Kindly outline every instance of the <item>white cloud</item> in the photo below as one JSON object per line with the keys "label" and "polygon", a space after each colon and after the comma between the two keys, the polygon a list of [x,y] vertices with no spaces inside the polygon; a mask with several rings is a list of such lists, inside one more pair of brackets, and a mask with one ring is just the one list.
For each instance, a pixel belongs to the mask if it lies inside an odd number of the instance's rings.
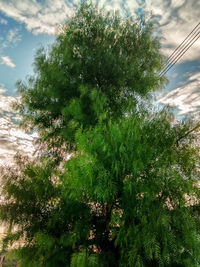
{"label": "white cloud", "polygon": [[2,85],[0,85],[0,95],[4,94],[6,92],[6,88]]}
{"label": "white cloud", "polygon": [[98,0],[94,0],[92,1],[99,4],[97,5],[101,8],[112,11],[121,11],[122,13],[127,12],[133,15],[141,4],[139,0],[134,1],[128,0],[112,0],[108,1],[104,0],[96,1]]}
{"label": "white cloud", "polygon": [[[42,3],[40,3],[35,0],[0,0],[0,9],[5,15],[25,24],[27,29],[35,34],[39,34],[43,33],[50,34],[55,34],[56,26],[64,23],[65,20],[72,15],[81,1],[79,0],[70,1],[64,0],[55,1],[53,0],[47,0]],[[143,6],[143,1],[139,0],[135,1],[129,0],[124,1],[120,0],[113,0],[109,1],[103,0],[93,0],[93,2],[98,3],[98,7],[103,7],[107,9],[113,10],[117,10],[122,8],[122,7],[133,14],[139,6]]]}
{"label": "white cloud", "polygon": [[13,68],[15,67],[15,65],[11,60],[10,58],[6,56],[2,56],[4,50],[9,47],[15,47],[17,43],[21,40],[22,36],[20,33],[20,29],[18,28],[14,28],[9,30],[4,38],[2,37],[0,37],[0,55],[2,60],[1,64],[4,64],[9,66]]}
{"label": "white cloud", "polygon": [[1,45],[1,50],[5,49],[5,48],[14,46],[21,40],[22,36],[20,33],[20,29],[18,28],[12,28],[14,29],[10,29],[3,40],[1,37],[2,40]]}
{"label": "white cloud", "polygon": [[6,14],[6,16],[11,17],[16,20],[20,22],[25,23],[27,29],[32,32],[36,34],[43,33],[51,34],[55,34],[55,29],[56,25],[63,23],[67,16],[71,14],[73,9],[71,3],[64,0],[57,1],[49,0],[45,1],[44,3],[40,3],[35,0],[9,0],[11,1],[4,0],[0,0],[0,10]]}
{"label": "white cloud", "polygon": [[10,29],[8,33],[6,38],[8,42],[14,44],[21,40],[21,36],[19,32],[19,29],[17,28],[13,28],[15,29]]}
{"label": "white cloud", "polygon": [[[162,31],[162,37],[163,53],[168,57],[174,50],[185,38],[193,29],[199,21],[200,1],[194,0],[173,0],[169,1],[157,0],[146,0],[146,6],[147,10],[152,11],[156,18],[156,21],[158,25],[158,29]],[[181,59],[178,63],[200,59],[199,47],[200,43],[200,39],[195,42],[193,46],[189,49]]]}
{"label": "white cloud", "polygon": [[33,142],[37,135],[28,135],[23,131],[19,129],[16,123],[20,119],[18,114],[12,110],[12,105],[17,99],[11,96],[5,96],[3,93],[7,90],[3,87],[0,87],[0,165],[9,165],[14,163],[14,157],[17,152],[21,152],[22,154],[31,156],[35,149],[33,145]]}
{"label": "white cloud", "polygon": [[6,56],[2,56],[1,58],[2,60],[1,64],[6,65],[12,68],[15,68],[16,66],[12,61],[10,57]]}
{"label": "white cloud", "polygon": [[164,96],[160,98],[158,102],[162,104],[167,104],[174,107],[178,108],[179,112],[179,115],[184,115],[190,113],[194,116],[198,114],[199,116],[200,106],[200,73],[198,73],[193,75],[188,79],[188,83],[186,85],[179,87],[174,90],[171,91]]}
{"label": "white cloud", "polygon": [[[93,0],[93,2],[98,3],[98,6],[106,9],[117,10],[124,9],[129,14],[134,15],[137,9],[145,7],[148,12],[152,11],[157,19],[158,28],[157,29],[162,31],[163,36],[162,41],[164,55],[165,53],[168,57],[187,35],[195,26],[199,20],[200,1],[194,0],[172,0],[168,1],[158,0],[145,0],[147,1],[139,0],[112,0],[108,1],[104,0]],[[48,34],[55,34],[57,26],[61,24],[75,12],[81,0],[75,0],[71,1],[67,0],[62,0],[56,1],[52,0],[48,0],[41,2],[34,0],[0,0],[0,9],[5,15],[25,24],[27,29],[35,34],[45,33]],[[190,60],[200,59],[200,54],[198,48],[200,43],[199,39],[182,58],[180,62]],[[11,32],[8,38],[12,36]]]}
{"label": "white cloud", "polygon": [[[98,6],[106,9],[115,10],[125,9],[129,14],[134,15],[138,7],[146,7],[146,11],[152,11],[157,17],[157,22],[163,33],[163,43],[165,46],[165,52],[168,56],[174,49],[194,27],[198,21],[199,17],[200,1],[192,0],[189,1],[185,0],[173,0],[169,1],[157,0],[148,0],[144,1],[140,0],[132,1],[134,0],[112,0],[108,1],[104,0],[93,0],[93,2],[98,2]],[[51,34],[55,34],[56,26],[61,24],[69,17],[73,14],[80,2],[80,0],[69,1],[65,0],[53,1],[55,0],[47,0],[43,2],[38,2],[35,0],[0,0],[0,10],[6,14],[6,16],[11,17],[16,20],[25,24],[28,30],[36,34],[44,33]],[[200,44],[200,40],[194,44],[194,46],[184,57],[185,60],[192,60],[198,56],[197,46]]]}
{"label": "white cloud", "polygon": [[[152,11],[157,17],[157,22],[159,25],[159,31],[161,28],[163,35],[162,41],[164,48],[164,52],[167,56],[175,49],[190,31],[191,31],[198,21],[199,17],[200,1],[192,0],[173,0],[169,1],[157,0],[148,0],[144,1],[140,0],[132,1],[134,0],[112,0],[108,1],[104,0],[93,0],[100,7],[111,10],[118,10],[123,9],[129,14],[134,15],[137,9],[146,7],[146,11]],[[43,2],[39,2],[35,0],[0,0],[0,9],[5,15],[25,24],[27,29],[35,34],[39,34],[43,33],[50,34],[55,34],[57,25],[63,24],[64,21],[73,14],[80,2],[80,0],[68,1],[70,0],[61,0],[57,1],[51,0],[47,0]],[[181,60],[193,60],[200,57],[197,49],[200,43],[198,40],[194,45]]]}
{"label": "white cloud", "polygon": [[[157,0],[146,0],[146,8],[153,11],[157,25],[157,31],[160,31],[162,47],[162,52],[168,57],[181,43],[197,24],[199,20],[200,1],[192,0],[173,0],[169,1]],[[176,108],[178,112],[178,115],[184,115],[189,114],[193,117],[198,118],[200,114],[200,74],[198,71],[198,62],[200,58],[199,48],[200,42],[200,38],[180,59],[176,64],[179,67],[174,66],[172,70],[175,72],[171,74],[170,89],[171,91],[161,96],[158,102],[162,104],[167,104]],[[184,85],[181,85],[181,80]]]}

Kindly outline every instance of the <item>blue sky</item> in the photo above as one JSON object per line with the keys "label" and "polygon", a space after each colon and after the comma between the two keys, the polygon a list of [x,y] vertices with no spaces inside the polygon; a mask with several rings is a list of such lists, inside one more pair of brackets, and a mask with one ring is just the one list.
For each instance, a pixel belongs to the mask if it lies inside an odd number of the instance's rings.
{"label": "blue sky", "polygon": [[[27,75],[33,74],[33,69],[32,65],[36,51],[41,45],[46,47],[54,42],[58,27],[76,10],[79,0],[17,0],[0,0],[0,163],[11,158],[17,150],[24,151],[32,151],[32,141],[35,136],[29,136],[17,129],[15,123],[17,115],[12,112],[10,105],[14,100],[16,96],[16,90],[15,85],[16,81],[20,79],[24,80]],[[150,12],[154,13],[155,28],[155,32],[161,37],[162,51],[167,57],[176,48],[199,21],[200,1],[193,0],[112,0],[98,0],[98,5],[106,9],[119,10],[123,13],[131,15],[149,16]],[[199,113],[200,109],[200,41],[197,41],[193,46],[177,64],[167,73],[169,80],[169,85],[161,90],[158,102],[162,104],[169,104],[175,107],[176,112],[180,117],[189,114],[193,116]]]}
{"label": "blue sky", "polygon": [[[13,19],[6,16],[0,11],[0,36],[1,40],[0,47],[0,57],[4,59],[0,66],[0,84],[7,89],[6,94],[9,95],[15,95],[15,84],[18,79],[24,79],[28,75],[33,74],[33,70],[32,65],[34,58],[35,53],[40,46],[47,46],[52,43],[55,39],[55,35],[44,34],[40,34],[36,35],[32,33],[26,29],[25,25]],[[10,60],[5,61],[9,58]]]}

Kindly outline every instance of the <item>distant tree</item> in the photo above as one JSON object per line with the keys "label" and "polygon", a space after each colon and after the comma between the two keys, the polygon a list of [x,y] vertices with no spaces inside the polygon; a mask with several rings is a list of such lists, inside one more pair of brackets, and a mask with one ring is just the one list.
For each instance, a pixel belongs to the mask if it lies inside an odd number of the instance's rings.
{"label": "distant tree", "polygon": [[[148,103],[142,100],[153,90],[157,89],[162,83],[156,71],[161,68],[162,58],[159,54],[159,44],[152,36],[150,25],[134,23],[132,19],[123,20],[116,16],[99,13],[92,6],[84,4],[75,16],[66,24],[64,33],[60,35],[48,55],[40,51],[36,59],[36,77],[30,79],[28,85],[20,84],[21,102],[19,106],[25,127],[33,127],[39,132],[42,142],[47,144],[50,152],[52,147],[61,151],[59,160],[53,153],[44,154],[32,161],[18,158],[17,166],[4,171],[2,177],[2,189],[5,202],[0,205],[0,219],[10,225],[8,233],[3,242],[5,248],[14,242],[21,240],[21,247],[15,250],[21,266],[55,266],[86,267],[100,266],[104,267],[131,266],[137,267],[162,266],[199,266],[200,261],[199,216],[199,201],[200,193],[197,184],[199,177],[199,147],[196,143],[195,131],[197,128],[190,121],[174,125],[172,113],[167,109],[158,112],[154,111]],[[62,153],[72,151],[70,159],[62,158]]]}

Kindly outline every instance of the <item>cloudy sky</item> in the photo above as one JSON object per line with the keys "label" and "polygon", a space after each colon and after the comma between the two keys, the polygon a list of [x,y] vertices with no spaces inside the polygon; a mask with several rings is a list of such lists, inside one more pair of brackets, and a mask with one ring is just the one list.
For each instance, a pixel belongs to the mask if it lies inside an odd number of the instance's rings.
{"label": "cloudy sky", "polygon": [[[54,42],[58,28],[77,8],[80,0],[0,0],[0,164],[10,163],[14,154],[19,150],[29,154],[33,151],[32,140],[36,137],[25,134],[16,127],[19,117],[11,111],[10,104],[15,100],[16,94],[15,84],[17,80],[22,79],[33,73],[32,65],[35,53],[42,46],[46,47]],[[144,14],[153,13],[156,33],[161,36],[162,50],[165,55],[169,56],[174,50],[192,30],[196,26],[199,20],[200,1],[193,0],[101,0],[97,3],[105,9],[120,10],[126,14],[133,15],[137,13]],[[167,74],[170,83],[160,91],[158,102],[162,104],[169,104],[174,106],[177,116],[183,116],[186,114],[193,116],[199,113],[200,109],[200,41],[198,40]]]}

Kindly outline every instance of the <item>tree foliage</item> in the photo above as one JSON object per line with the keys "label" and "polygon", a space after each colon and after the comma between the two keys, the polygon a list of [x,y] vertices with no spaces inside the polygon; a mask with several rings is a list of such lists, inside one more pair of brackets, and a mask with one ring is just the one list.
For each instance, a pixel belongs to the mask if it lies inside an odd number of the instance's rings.
{"label": "tree foliage", "polygon": [[56,158],[50,154],[28,161],[19,158],[17,163],[18,167],[4,171],[2,184],[5,201],[0,206],[0,219],[10,224],[10,230],[4,240],[5,247],[18,240],[23,241],[16,252],[20,260],[20,266],[68,266],[73,267],[114,266],[145,266],[199,266],[200,261],[199,218],[199,189],[197,185],[199,177],[199,148],[195,143],[196,138],[190,122],[174,124],[172,115],[168,109],[156,112],[143,103],[138,102],[138,96],[143,97],[153,90],[157,89],[161,83],[156,71],[161,67],[162,58],[158,52],[159,45],[152,37],[150,24],[137,24],[132,20],[120,20],[119,17],[97,12],[92,6],[83,5],[74,18],[70,20],[49,53],[39,52],[35,60],[36,76],[30,79],[27,85],[20,84],[21,102],[21,111],[24,117],[23,123],[26,127],[30,126],[37,129],[41,136],[41,141],[64,151],[69,152],[68,147],[63,146],[63,142],[73,145],[73,152],[69,160]]}
{"label": "tree foliage", "polygon": [[104,13],[96,10],[92,5],[83,4],[77,14],[69,20],[63,28],[63,33],[58,36],[54,45],[47,52],[43,49],[38,50],[34,63],[35,75],[27,80],[27,82],[18,82],[18,87],[21,99],[19,107],[23,116],[23,123],[27,126],[36,128],[40,133],[44,140],[60,139],[64,132],[68,142],[73,141],[74,137],[74,130],[81,125],[85,128],[95,125],[97,121],[97,113],[98,103],[94,103],[94,90],[106,96],[106,103],[104,103],[109,109],[110,114],[117,118],[125,113],[131,95],[133,98],[136,93],[142,96],[147,96],[149,92],[158,89],[163,82],[163,78],[160,78],[158,74],[162,67],[163,58],[159,52],[160,45],[157,39],[152,36],[153,29],[152,25],[133,18],[121,19],[119,15],[115,14]]}

